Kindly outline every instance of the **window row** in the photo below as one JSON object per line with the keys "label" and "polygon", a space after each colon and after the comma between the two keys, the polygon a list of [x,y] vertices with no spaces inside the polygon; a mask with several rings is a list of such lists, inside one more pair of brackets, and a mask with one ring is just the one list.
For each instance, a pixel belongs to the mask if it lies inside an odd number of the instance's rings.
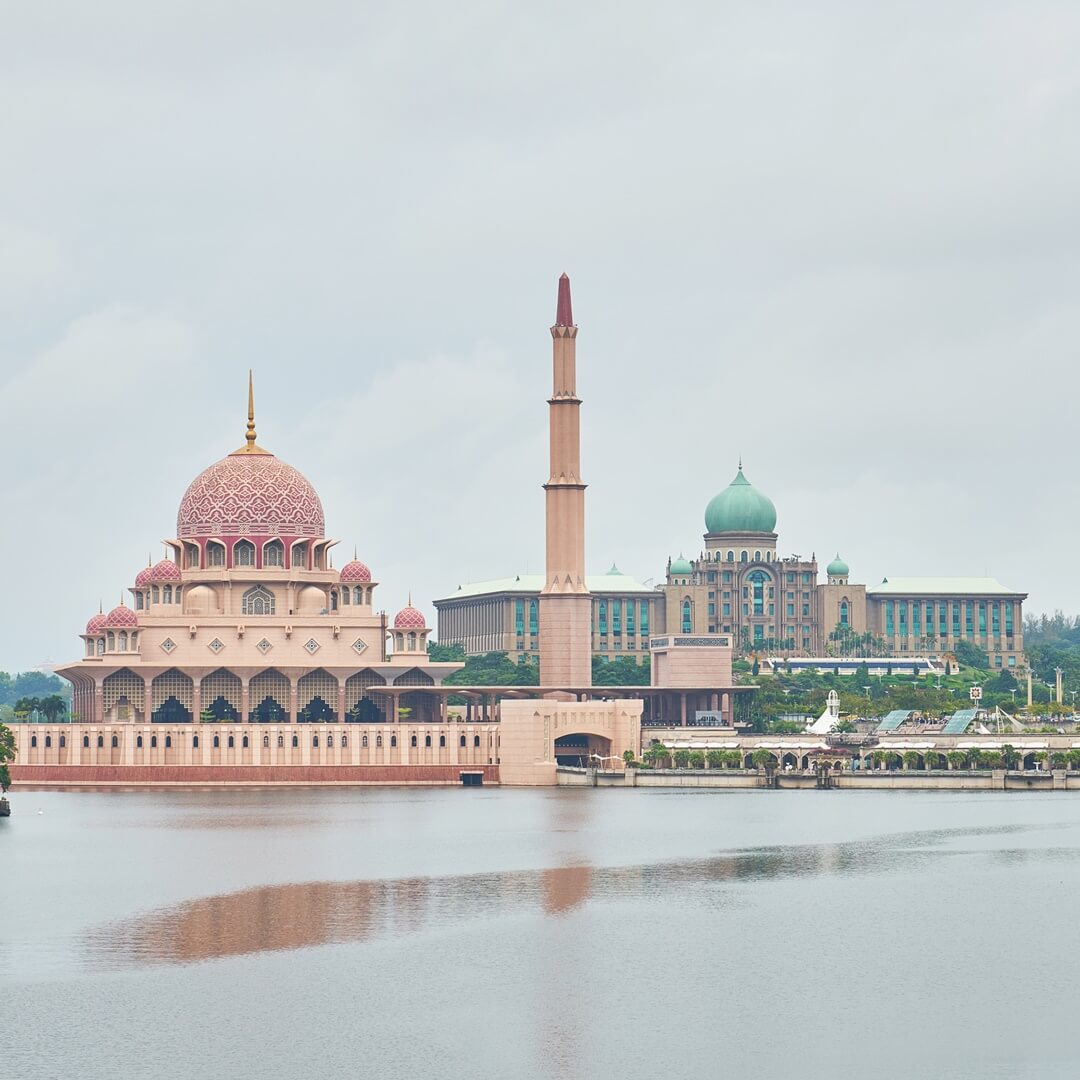
{"label": "window row", "polygon": [[198,542],[184,541],[184,566],[189,569],[222,567],[281,568],[288,566],[295,569],[324,569],[325,547],[320,546],[315,549],[314,566],[312,566],[312,547],[308,541],[297,541],[287,551],[282,541],[277,539],[266,541],[259,550],[254,543],[244,538],[233,543],[230,550],[223,541],[207,540],[202,547]]}
{"label": "window row", "polygon": [[[149,738],[149,748],[159,748],[159,737],[153,733]],[[236,745],[236,736],[229,734],[226,738],[226,748],[233,749]],[[215,734],[212,738],[212,748],[221,748],[222,736]],[[164,735],[163,745],[166,750],[173,747],[172,735]],[[334,734],[327,734],[325,738],[325,746],[331,749],[334,745]],[[144,735],[138,734],[135,741],[136,748],[144,749]],[[245,734],[240,737],[242,750],[249,748],[249,736]],[[111,735],[110,748],[119,749],[119,736]],[[339,744],[343,749],[348,747],[348,734],[341,734]],[[428,733],[424,738],[424,748],[433,748],[432,736]],[[44,739],[44,748],[52,748],[52,734],[45,734]],[[438,748],[447,747],[447,737],[443,734],[438,737]],[[100,749],[105,748],[105,736],[97,735],[96,746]],[[84,734],[82,741],[83,748],[91,748],[91,737]],[[192,749],[198,749],[200,745],[200,736],[195,734],[192,738]],[[383,736],[379,734],[375,736],[375,748],[383,748]],[[299,735],[291,735],[291,748],[299,748]],[[410,747],[419,748],[418,736],[414,734],[410,738]],[[369,736],[364,734],[361,738],[361,748],[369,748]],[[312,735],[312,748],[320,747],[320,735]],[[473,735],[473,748],[481,748],[480,735]],[[468,746],[466,734],[459,737],[459,747],[464,748]],[[30,742],[32,748],[38,748],[38,735],[32,734]],[[66,748],[66,735],[59,734],[59,748]],[[267,749],[270,745],[270,736],[262,735],[262,746]],[[284,736],[279,734],[276,738],[276,747],[284,747]],[[397,735],[390,735],[390,748],[397,748]]]}

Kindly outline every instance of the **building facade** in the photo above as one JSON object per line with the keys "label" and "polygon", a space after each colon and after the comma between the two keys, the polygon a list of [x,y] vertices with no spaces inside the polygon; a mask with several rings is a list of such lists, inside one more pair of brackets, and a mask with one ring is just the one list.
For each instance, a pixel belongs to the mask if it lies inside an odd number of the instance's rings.
{"label": "building facade", "polygon": [[838,554],[825,568],[822,582],[816,557],[778,554],[775,505],[748,482],[740,465],[732,484],[710,501],[705,510],[704,547],[696,559],[669,559],[663,593],[664,628],[670,633],[731,633],[741,650],[795,656],[854,655],[873,650],[876,642],[893,656],[921,655],[935,660],[967,641],[987,654],[992,667],[1015,668],[1023,665],[1022,604],[1027,594],[1005,588],[992,578],[891,578],[872,588],[851,582],[849,566]]}
{"label": "building facade", "polygon": [[[452,594],[436,600],[438,642],[462,647],[468,656],[500,651],[523,661],[536,659],[539,653],[540,595],[545,576],[538,574],[524,574],[517,577],[459,585]],[[662,619],[663,596],[657,589],[644,585],[613,567],[604,575],[588,575],[586,581],[590,599],[590,622],[588,632],[592,653],[608,659],[630,655],[640,662],[648,653],[649,634],[656,630],[658,613]]]}

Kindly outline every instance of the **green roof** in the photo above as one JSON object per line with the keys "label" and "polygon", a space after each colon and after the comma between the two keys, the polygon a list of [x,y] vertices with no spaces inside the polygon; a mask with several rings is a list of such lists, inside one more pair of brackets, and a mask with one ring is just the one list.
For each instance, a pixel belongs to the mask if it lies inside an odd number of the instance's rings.
{"label": "green roof", "polygon": [[[543,574],[522,574],[515,577],[460,584],[454,592],[435,601],[437,603],[478,596],[502,593],[527,594],[538,594],[544,586],[545,578]],[[603,575],[587,575],[586,584],[591,593],[601,594],[622,593],[640,593],[653,595],[654,589],[619,571],[614,567]]]}
{"label": "green roof", "polygon": [[883,579],[880,585],[867,588],[867,595],[885,595],[995,595],[1023,597],[1027,594],[1009,589],[999,583],[996,579],[987,577],[896,577]]}
{"label": "green roof", "polygon": [[776,510],[770,499],[753,487],[745,477],[740,464],[737,474],[729,486],[710,501],[705,510],[705,522],[708,533],[745,532],[770,533],[774,531],[776,523]]}
{"label": "green roof", "polygon": [[847,577],[849,574],[849,566],[837,553],[836,557],[827,567],[826,572],[828,576],[834,576]]}

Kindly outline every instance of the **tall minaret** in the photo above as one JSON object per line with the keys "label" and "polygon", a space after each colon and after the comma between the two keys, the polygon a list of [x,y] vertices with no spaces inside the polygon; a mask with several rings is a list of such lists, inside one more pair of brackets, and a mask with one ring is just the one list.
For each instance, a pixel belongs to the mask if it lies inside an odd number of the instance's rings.
{"label": "tall minaret", "polygon": [[547,687],[572,687],[591,686],[591,599],[586,582],[584,560],[584,485],[580,473],[580,401],[576,393],[576,339],[578,327],[573,323],[569,277],[564,273],[559,280],[556,324],[550,328],[553,340],[553,393],[549,403],[550,439],[550,478],[544,486],[546,494],[546,580],[539,601],[540,684]]}

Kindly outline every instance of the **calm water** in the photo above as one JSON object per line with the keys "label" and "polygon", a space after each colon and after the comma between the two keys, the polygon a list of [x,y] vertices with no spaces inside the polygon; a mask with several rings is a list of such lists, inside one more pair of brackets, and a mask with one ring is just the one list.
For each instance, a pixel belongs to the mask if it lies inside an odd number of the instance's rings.
{"label": "calm water", "polygon": [[183,1078],[490,1077],[1069,1077],[1079,1076],[1080,799],[1073,795],[834,792],[501,791],[452,789],[177,792],[15,792],[13,818],[0,822],[0,1003],[0,1076],[17,1078]]}

